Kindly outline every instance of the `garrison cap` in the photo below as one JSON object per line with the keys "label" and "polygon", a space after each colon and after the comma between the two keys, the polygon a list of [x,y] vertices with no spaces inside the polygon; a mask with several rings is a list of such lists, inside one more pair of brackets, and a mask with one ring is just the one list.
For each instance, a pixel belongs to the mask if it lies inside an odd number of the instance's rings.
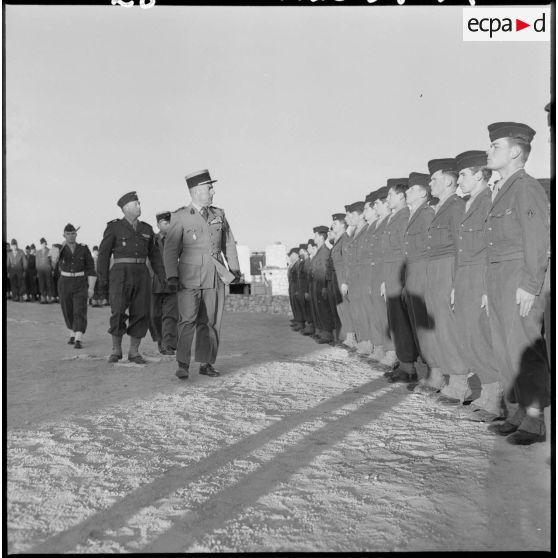
{"label": "garrison cap", "polygon": [[303,243],[299,244],[299,250],[307,250],[308,246],[307,243]]}
{"label": "garrison cap", "polygon": [[389,190],[387,186],[384,186],[375,191],[376,195],[376,200],[382,200],[386,198],[388,194],[388,190]]}
{"label": "garrison cap", "polygon": [[366,203],[370,203],[371,206],[377,198],[377,191],[373,191],[366,195],[364,202],[366,205]]}
{"label": "garrison cap", "polygon": [[125,194],[117,201],[117,205],[121,208],[122,208],[128,203],[132,201],[137,201],[138,199],[137,193],[134,191]]}
{"label": "garrison cap", "polygon": [[327,234],[329,230],[329,227],[325,226],[317,226],[313,228],[313,232],[316,233],[320,233],[328,235]]}
{"label": "garrison cap", "polygon": [[97,250],[99,249],[97,245],[93,246],[92,248],[93,252],[95,250],[99,251]]}
{"label": "garrison cap", "polygon": [[353,203],[348,206],[346,206],[348,212],[353,212],[357,211],[362,212],[364,208],[364,201],[358,201]]}
{"label": "garrison cap", "polygon": [[419,185],[425,188],[429,188],[430,176],[429,174],[414,172],[410,172],[408,180],[408,186],[410,187],[414,185]]}
{"label": "garrison cap", "polygon": [[30,250],[31,249],[29,245],[26,245],[25,248],[25,250]]}
{"label": "garrison cap", "polygon": [[290,249],[288,253],[289,257],[291,254],[295,254],[298,255],[298,248],[294,248],[294,247]]}
{"label": "garrison cap", "polygon": [[550,192],[551,182],[550,178],[539,178],[538,181],[543,187],[547,196],[549,201],[550,201]]}
{"label": "garrison cap", "polygon": [[433,159],[428,162],[428,167],[430,175],[432,175],[438,171],[442,170],[443,171],[456,171],[456,162],[454,158],[443,158],[439,159]]}
{"label": "garrison cap", "polygon": [[17,243],[16,239],[12,239],[11,241],[11,245],[17,245]]}
{"label": "garrison cap", "polygon": [[335,221],[344,221],[346,217],[346,214],[344,213],[336,213],[332,215],[332,220]]}
{"label": "garrison cap", "polygon": [[64,232],[77,232],[78,229],[79,231],[79,226],[77,230],[71,223],[68,223],[64,228]]}
{"label": "garrison cap", "polygon": [[42,243],[47,244],[47,242],[45,238],[44,237],[40,239],[40,243],[42,244],[44,244]]}
{"label": "garrison cap", "polygon": [[209,171],[206,169],[202,169],[204,170],[197,171],[186,176],[185,178],[188,188],[192,188],[199,185],[208,184],[213,184],[218,180],[212,180]]}
{"label": "garrison cap", "polygon": [[466,168],[475,167],[486,167],[487,163],[487,155],[486,151],[476,150],[472,150],[461,153],[456,156],[456,168],[458,172]]}
{"label": "garrison cap", "polygon": [[162,220],[170,221],[171,217],[171,212],[169,211],[165,211],[156,214],[156,220],[158,223],[161,219]]}
{"label": "garrison cap", "polygon": [[36,247],[34,243],[33,242],[30,246],[30,249],[36,249]]}
{"label": "garrison cap", "polygon": [[410,186],[409,185],[409,178],[407,177],[404,177],[400,178],[388,178],[387,181],[387,186],[388,190],[398,185],[402,185],[406,187]]}
{"label": "garrison cap", "polygon": [[493,141],[498,139],[507,137],[511,138],[520,139],[530,143],[536,133],[531,127],[523,123],[507,122],[499,122],[488,125],[488,129],[490,140]]}
{"label": "garrison cap", "polygon": [[308,246],[312,245],[312,246],[316,247],[316,244],[314,239],[309,239],[308,242]]}

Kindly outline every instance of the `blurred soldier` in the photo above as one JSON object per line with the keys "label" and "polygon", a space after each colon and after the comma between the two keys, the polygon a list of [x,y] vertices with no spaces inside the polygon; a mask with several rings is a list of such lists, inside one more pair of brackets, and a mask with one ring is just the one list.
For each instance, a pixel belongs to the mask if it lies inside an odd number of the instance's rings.
{"label": "blurred soldier", "polygon": [[[552,301],[551,282],[552,278],[551,257],[551,249],[549,248],[547,269],[543,286],[543,292],[540,294],[545,298],[544,320],[543,319],[544,325],[543,329],[549,365],[552,368],[552,329]],[[551,180],[548,178],[539,178],[538,181],[544,189],[547,196],[549,211],[550,216],[551,202],[551,195],[550,191],[551,185]]]}
{"label": "blurred soldier", "polygon": [[61,244],[55,242],[50,249],[50,254],[52,266],[52,280],[53,296],[51,302],[57,303],[59,302],[58,285],[59,273],[59,269],[57,265],[58,261]]}
{"label": "blurred soldier", "polygon": [[32,246],[26,246],[25,250],[27,261],[27,267],[25,273],[25,289],[27,297],[27,302],[35,302],[37,294],[36,289],[37,274],[36,267],[36,259],[35,250],[30,247]]}
{"label": "blurred soldier", "polygon": [[480,384],[477,377],[474,383],[461,356],[456,323],[451,304],[451,295],[456,264],[458,232],[462,215],[464,211],[465,201],[456,194],[458,174],[454,157],[429,160],[428,167],[431,176],[430,187],[432,195],[439,200],[434,207],[435,213],[428,230],[427,253],[427,278],[425,294],[426,308],[433,321],[436,360],[442,372],[446,377],[441,388],[440,402],[454,404],[475,398],[480,394]]}
{"label": "blurred soldier", "polygon": [[307,290],[305,294],[305,298],[308,302],[309,309],[309,313],[311,317],[312,328],[313,332],[310,336],[317,340],[320,336],[320,326],[315,303],[314,294],[314,282],[312,262],[317,250],[316,241],[313,238],[309,239],[307,244],[308,248],[308,257],[305,263],[305,271],[308,279]]}
{"label": "blurred soldier", "polygon": [[[161,255],[155,244],[155,235],[151,225],[139,220],[141,213],[140,203],[136,192],[129,192],[121,197],[117,203],[125,217],[116,219],[108,223],[99,247],[99,254],[97,263],[99,287],[100,292],[105,293],[108,286],[111,309],[110,326],[108,330],[112,337],[112,351],[108,362],[118,362],[122,357],[122,336],[126,333],[131,337],[128,358],[131,362],[142,364],[147,363],[139,352],[139,346],[148,329],[151,282],[146,260],[148,258],[155,273],[164,284],[165,277]],[[114,257],[112,266],[109,271],[110,257]]]}
{"label": "blurred soldier", "polygon": [[399,364],[392,374],[386,373],[389,382],[414,382],[417,378],[414,363],[417,359],[419,354],[408,313],[403,297],[405,270],[405,263],[404,236],[410,213],[406,203],[406,193],[408,186],[408,177],[403,178],[391,178],[387,180],[388,194],[386,200],[391,212],[381,236],[380,245],[381,257],[383,264],[381,273],[382,281],[380,288],[386,301],[389,328],[397,359]]}
{"label": "blurred soldier", "polygon": [[382,284],[384,280],[383,265],[383,257],[381,247],[381,240],[391,211],[387,203],[388,187],[384,186],[376,190],[376,198],[374,202],[374,210],[378,218],[374,224],[374,231],[371,237],[370,256],[370,277],[369,290],[372,309],[371,319],[374,320],[374,327],[370,327],[373,334],[372,341],[374,349],[369,357],[392,369],[396,362],[396,357],[389,329],[386,301],[382,292]]}
{"label": "blurred soldier", "polygon": [[[195,360],[200,363],[199,373],[210,376],[220,375],[214,368],[220,340],[220,328],[224,304],[225,284],[241,278],[235,241],[223,209],[212,206],[214,191],[213,184],[217,181],[210,178],[209,170],[201,170],[185,177],[192,201],[189,205],[174,212],[171,216],[171,222],[164,246],[164,261],[168,284],[173,289],[178,289],[178,300],[179,316],[176,358],[178,363],[177,376],[184,379],[188,378],[192,344],[195,335]],[[230,271],[225,267],[222,254],[225,255]]]}
{"label": "blurred soldier", "polygon": [[328,300],[326,279],[328,262],[330,250],[325,244],[329,229],[322,225],[313,228],[315,242],[317,248],[316,253],[312,261],[313,291],[314,305],[319,326],[319,334],[318,343],[329,343],[334,340],[332,332],[335,327]]}
{"label": "blurred soldier", "polygon": [[[178,306],[176,290],[172,290],[166,283],[161,283],[157,274],[153,274],[152,284],[151,307],[151,328],[160,353],[164,355],[174,355],[176,350],[177,342]],[[164,247],[166,236],[170,227],[171,216],[170,211],[158,213],[156,216],[157,224],[159,231],[155,238],[156,245],[162,256],[164,253]]]}
{"label": "blurred soldier", "polygon": [[22,249],[19,249],[16,240],[12,238],[11,245],[11,249],[7,257],[7,270],[10,282],[12,296],[12,300],[21,302],[25,302],[25,272],[27,268],[27,259]]}
{"label": "blurred soldier", "polygon": [[304,318],[301,312],[301,308],[297,298],[298,286],[298,270],[300,261],[298,248],[293,248],[289,251],[288,278],[288,289],[291,308],[293,315],[293,319],[291,322],[291,326],[294,331],[301,331],[304,327]]}
{"label": "blurred soldier", "polygon": [[53,287],[53,267],[50,252],[45,238],[41,238],[40,241],[41,248],[36,252],[36,266],[39,285],[40,301],[41,304],[46,304],[53,301],[54,294]]}
{"label": "blurred soldier", "polygon": [[406,192],[406,203],[410,210],[408,222],[404,234],[405,272],[404,283],[405,301],[417,349],[422,360],[429,368],[426,374],[421,370],[416,370],[420,378],[416,386],[410,383],[408,387],[417,392],[430,393],[438,391],[445,383],[435,356],[433,322],[427,311],[425,297],[427,279],[426,275],[428,230],[434,215],[434,210],[428,203],[430,196],[430,174],[411,172],[409,176],[409,186]]}
{"label": "blurred soldier", "polygon": [[473,420],[488,421],[503,416],[503,393],[499,378],[499,373],[493,351],[486,305],[486,233],[484,225],[492,203],[490,190],[487,186],[493,172],[486,168],[487,156],[485,151],[466,151],[456,156],[456,167],[459,174],[458,185],[463,193],[468,196],[464,212],[460,219],[457,243],[457,264],[451,300],[454,310],[458,339],[457,346],[468,369],[474,370],[482,385],[480,397],[471,402],[469,409],[473,411]]}
{"label": "blurred soldier", "polygon": [[349,314],[348,303],[341,293],[341,285],[345,280],[345,272],[343,259],[344,255],[343,248],[348,239],[347,233],[346,214],[342,213],[337,213],[332,215],[332,223],[331,227],[332,239],[332,246],[328,263],[328,275],[327,279],[328,297],[331,310],[335,320],[335,328],[333,332],[333,341],[334,345],[341,345],[341,332],[347,334],[352,331],[352,322]]}
{"label": "blurred soldier", "polygon": [[315,333],[314,324],[310,305],[309,296],[307,297],[309,290],[310,258],[308,252],[308,243],[299,244],[299,252],[300,262],[298,268],[298,274],[297,293],[298,301],[304,317],[305,327],[299,331],[306,336],[310,336]]}
{"label": "blurred soldier", "polygon": [[82,349],[81,339],[87,328],[87,316],[88,298],[92,297],[96,278],[93,259],[87,245],[76,242],[77,230],[70,222],[64,229],[64,236],[65,240],[61,247],[57,264],[59,272],[58,290],[61,308],[66,325],[70,333],[69,344],[74,344],[75,349]]}
{"label": "blurred soldier", "polygon": [[[90,302],[92,307],[99,307],[103,306],[102,298],[102,294],[99,290],[99,282],[96,280],[93,296]],[[94,245],[91,251],[96,271],[97,271],[97,267],[99,250],[97,245]]]}
{"label": "blurred soldier", "polygon": [[535,131],[524,123],[500,122],[488,126],[490,140],[487,167],[500,173],[501,179],[492,196],[492,203],[486,224],[487,228],[488,271],[487,276],[489,317],[495,355],[498,359],[504,387],[508,416],[504,423],[491,425],[489,429],[506,437],[509,443],[526,445],[545,440],[544,408],[550,404],[549,369],[541,333],[545,300],[541,295],[547,266],[550,241],[548,201],[541,185],[523,170],[529,156]]}
{"label": "blurred soldier", "polygon": [[31,254],[35,259],[35,276],[34,285],[35,301],[40,301],[38,274],[37,275],[36,264],[36,257],[37,251],[36,247],[34,243],[30,244]]}
{"label": "blurred soldier", "polygon": [[347,250],[346,267],[346,282],[341,284],[341,291],[344,296],[348,297],[351,316],[355,332],[355,337],[356,343],[353,347],[349,347],[349,352],[371,352],[371,346],[370,341],[366,342],[368,336],[366,318],[363,311],[363,296],[360,279],[359,266],[359,262],[362,256],[362,245],[361,238],[368,226],[364,216],[365,201],[357,201],[347,206],[347,215],[350,224],[353,228],[353,233],[346,245]]}

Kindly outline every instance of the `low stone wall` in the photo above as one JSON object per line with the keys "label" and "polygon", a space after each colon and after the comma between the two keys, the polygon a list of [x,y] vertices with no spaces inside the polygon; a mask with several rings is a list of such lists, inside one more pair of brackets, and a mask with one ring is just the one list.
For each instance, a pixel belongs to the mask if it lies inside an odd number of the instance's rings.
{"label": "low stone wall", "polygon": [[230,312],[247,312],[262,313],[279,314],[292,317],[292,313],[288,296],[245,295],[239,294],[228,294],[225,298],[225,311]]}

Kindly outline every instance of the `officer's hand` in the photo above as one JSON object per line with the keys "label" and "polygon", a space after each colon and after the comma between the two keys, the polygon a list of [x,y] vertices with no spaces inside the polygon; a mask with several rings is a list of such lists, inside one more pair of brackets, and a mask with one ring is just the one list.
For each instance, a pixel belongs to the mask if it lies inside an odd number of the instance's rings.
{"label": "officer's hand", "polygon": [[306,301],[310,301],[310,298],[309,293],[304,293],[304,297]]}
{"label": "officer's hand", "polygon": [[483,294],[481,298],[481,309],[484,308],[485,308],[487,316],[489,316],[488,302],[488,298],[486,294]]}
{"label": "officer's hand", "polygon": [[405,301],[407,296],[405,287],[403,287],[401,291],[401,295],[400,296],[402,301]]}
{"label": "officer's hand", "polygon": [[178,282],[178,277],[171,277],[167,279],[167,285],[170,291],[175,292],[178,290],[178,286],[179,280]]}
{"label": "officer's hand", "polygon": [[530,311],[534,303],[535,295],[532,294],[520,288],[518,288],[516,292],[516,304],[520,305],[519,311],[521,317],[526,317]]}
{"label": "officer's hand", "polygon": [[321,292],[323,300],[327,300],[327,288],[323,287]]}
{"label": "officer's hand", "polygon": [[380,288],[380,292],[381,296],[384,298],[385,302],[386,300],[385,282],[385,281],[381,283]]}
{"label": "officer's hand", "polygon": [[454,309],[454,294],[455,296],[454,288],[452,288],[450,295],[450,305],[453,312]]}
{"label": "officer's hand", "polygon": [[88,299],[92,299],[94,294],[94,289],[92,288],[88,288]]}
{"label": "officer's hand", "polygon": [[348,292],[348,285],[344,283],[341,286],[341,292],[343,296],[347,296]]}

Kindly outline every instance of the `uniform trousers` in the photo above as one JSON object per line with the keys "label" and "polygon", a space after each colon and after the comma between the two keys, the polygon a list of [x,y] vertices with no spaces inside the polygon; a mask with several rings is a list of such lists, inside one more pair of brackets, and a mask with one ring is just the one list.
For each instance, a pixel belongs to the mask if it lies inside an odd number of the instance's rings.
{"label": "uniform trousers", "polygon": [[151,293],[151,331],[155,341],[169,348],[175,349],[177,345],[177,326],[178,318],[177,293]]}
{"label": "uniform trousers", "polygon": [[37,292],[37,273],[35,269],[31,270],[28,269],[25,273],[25,286],[26,294],[34,299],[35,299]]}
{"label": "uniform trousers", "polygon": [[42,297],[50,297],[54,296],[52,272],[50,268],[44,269],[38,268],[37,273],[39,285],[39,292]]}
{"label": "uniform trousers", "polygon": [[459,348],[460,340],[457,331],[456,319],[451,307],[451,292],[453,285],[453,276],[455,260],[454,254],[444,257],[437,258],[427,261],[425,300],[427,310],[432,319],[434,327],[433,343],[436,361],[443,370],[444,374],[455,375],[468,375],[468,369],[461,356],[461,352]]}
{"label": "uniform trousers", "polygon": [[25,287],[24,272],[21,270],[10,270],[9,273],[10,285],[13,298],[18,299],[25,294]]}
{"label": "uniform trousers", "polygon": [[327,291],[324,297],[324,290],[327,290],[327,285],[325,279],[314,280],[314,286],[313,290],[314,296],[314,303],[317,319],[319,323],[319,329],[325,332],[332,332],[335,327],[335,325],[328,298]]}
{"label": "uniform trousers", "polygon": [[431,368],[438,368],[439,366],[436,356],[434,324],[432,318],[428,313],[425,300],[426,282],[426,270],[427,264],[426,260],[406,261],[405,290],[405,300],[410,322],[415,340],[415,344],[423,361]]}
{"label": "uniform trousers", "polygon": [[215,279],[217,285],[213,288],[180,288],[177,293],[178,309],[179,315],[176,357],[177,362],[189,365],[191,357],[192,344],[195,336],[195,348],[194,357],[196,362],[213,364],[216,360],[220,338],[220,329],[225,297],[225,286],[218,276]]}
{"label": "uniform trousers", "polygon": [[519,306],[516,302],[516,290],[520,286],[523,264],[523,259],[488,264],[487,283],[490,325],[495,356],[498,360],[504,392],[509,402],[518,404],[522,407],[536,406],[541,409],[550,404],[550,377],[546,349],[541,333],[545,303],[544,296],[537,296],[529,313],[526,317],[519,316]]}
{"label": "uniform trousers", "polygon": [[371,312],[371,306],[368,288],[367,287],[368,272],[367,265],[356,265],[349,280],[349,295],[351,303],[350,308],[352,316],[355,334],[358,342],[371,340],[370,324],[367,313]]}
{"label": "uniform trousers", "polygon": [[[339,336],[342,327],[341,316],[339,312],[339,306],[341,306],[343,302],[343,298],[337,284],[337,280],[335,278],[327,281],[327,286],[328,300],[330,315],[332,316],[334,329]],[[345,333],[346,332],[351,330],[344,329]]]}
{"label": "uniform trousers", "polygon": [[489,320],[485,309],[481,307],[482,294],[486,294],[486,263],[481,263],[457,266],[454,284],[454,312],[459,342],[458,346],[463,360],[468,369],[475,372],[483,384],[497,382],[500,378],[497,361],[494,357]]}
{"label": "uniform trousers", "polygon": [[[119,263],[113,265],[109,273],[109,298],[111,309],[110,326],[108,331],[111,335],[122,336],[126,333],[132,337],[143,338],[149,329],[151,278],[146,264]],[[128,326],[125,325],[128,320]]]}
{"label": "uniform trousers", "polygon": [[60,305],[67,328],[72,331],[85,333],[87,326],[88,281],[87,277],[83,276],[79,277],[70,277],[60,276],[58,282],[58,289]]}
{"label": "uniform trousers", "polygon": [[370,288],[370,297],[372,312],[368,318],[374,323],[370,327],[372,334],[371,342],[375,346],[382,346],[385,351],[392,351],[394,347],[389,330],[386,301],[381,294],[381,284],[383,280],[383,263],[376,263],[371,267]]}
{"label": "uniform trousers", "polygon": [[551,273],[551,258],[549,261],[545,277],[542,294],[545,300],[544,319],[544,335],[549,365],[552,368],[552,342],[553,338],[552,317],[552,303],[551,282],[552,278]]}
{"label": "uniform trousers", "polygon": [[388,262],[384,263],[383,274],[385,281],[386,303],[388,320],[388,324],[396,355],[400,362],[409,363],[415,362],[419,355],[408,312],[405,302],[402,297],[405,269],[403,260],[398,262]]}

